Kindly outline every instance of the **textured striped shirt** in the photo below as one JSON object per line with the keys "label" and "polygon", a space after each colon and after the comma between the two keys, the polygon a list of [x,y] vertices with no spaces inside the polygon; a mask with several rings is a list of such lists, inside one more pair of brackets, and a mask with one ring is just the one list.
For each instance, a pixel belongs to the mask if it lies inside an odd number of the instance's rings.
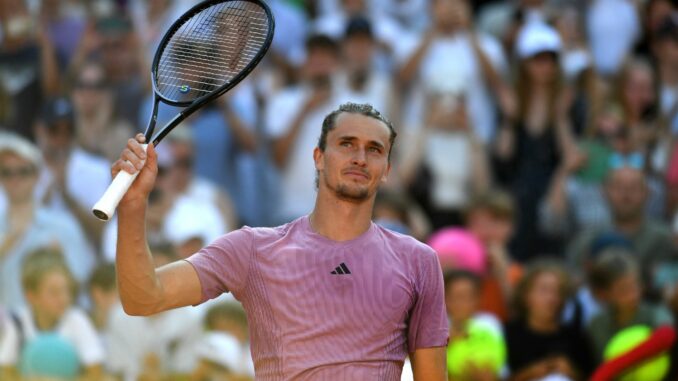
{"label": "textured striped shirt", "polygon": [[410,237],[398,234],[372,223],[368,231],[353,240],[337,242],[318,234],[311,229],[307,215],[290,223],[274,228],[243,228],[223,236],[188,259],[197,271],[201,283],[203,302],[229,291],[243,304],[248,316],[252,353],[257,380],[399,380],[406,354],[420,348],[446,346],[448,337],[448,326],[445,312],[443,282],[439,263],[432,249]]}

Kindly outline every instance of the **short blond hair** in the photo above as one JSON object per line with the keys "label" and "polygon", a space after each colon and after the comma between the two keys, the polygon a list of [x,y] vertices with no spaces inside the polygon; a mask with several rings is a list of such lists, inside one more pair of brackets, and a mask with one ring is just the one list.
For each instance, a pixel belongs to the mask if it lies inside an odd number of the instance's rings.
{"label": "short blond hair", "polygon": [[55,247],[42,247],[35,250],[28,255],[24,261],[22,267],[21,279],[24,292],[35,291],[39,288],[40,284],[47,274],[56,271],[60,272],[68,278],[73,294],[76,294],[76,282],[70,270],[66,264],[62,253],[60,249]]}

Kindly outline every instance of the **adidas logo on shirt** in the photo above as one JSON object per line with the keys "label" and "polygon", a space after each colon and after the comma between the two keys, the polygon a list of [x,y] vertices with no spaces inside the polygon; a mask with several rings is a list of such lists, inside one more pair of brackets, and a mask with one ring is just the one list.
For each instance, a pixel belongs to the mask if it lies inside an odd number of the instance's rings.
{"label": "adidas logo on shirt", "polygon": [[338,275],[347,275],[352,273],[343,261],[339,266],[335,268],[335,270],[331,272],[331,274]]}

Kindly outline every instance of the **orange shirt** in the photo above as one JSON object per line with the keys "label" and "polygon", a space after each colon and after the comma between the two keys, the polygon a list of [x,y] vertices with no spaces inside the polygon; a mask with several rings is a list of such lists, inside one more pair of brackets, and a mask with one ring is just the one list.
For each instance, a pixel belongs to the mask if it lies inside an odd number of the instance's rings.
{"label": "orange shirt", "polygon": [[[493,314],[504,323],[509,317],[509,303],[508,296],[505,290],[502,290],[501,285],[497,278],[494,275],[490,274],[484,277],[481,285],[480,306],[480,310],[484,312],[488,312]],[[521,265],[512,262],[508,267],[507,272],[508,283],[514,287],[523,274],[523,269]]]}

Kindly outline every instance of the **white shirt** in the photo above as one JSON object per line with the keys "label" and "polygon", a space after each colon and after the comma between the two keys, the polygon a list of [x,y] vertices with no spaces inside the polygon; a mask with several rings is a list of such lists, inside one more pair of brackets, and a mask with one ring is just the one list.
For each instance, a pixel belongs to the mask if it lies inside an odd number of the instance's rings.
{"label": "white shirt", "polygon": [[[96,203],[103,194],[111,182],[110,165],[108,161],[100,156],[93,155],[76,146],[72,151],[66,164],[66,187],[68,192],[81,208],[88,210]],[[45,165],[36,187],[36,197],[42,200],[50,185],[54,180],[54,176]],[[69,211],[61,195],[54,193],[47,203],[49,207],[65,211]]]}
{"label": "white shirt", "polygon": [[437,207],[445,209],[458,208],[465,206],[469,196],[469,184],[472,174],[472,145],[466,133],[432,130],[427,135],[425,146],[424,162],[432,175],[432,189],[431,196],[433,204]]}
{"label": "white shirt", "polygon": [[[423,105],[426,91],[424,83],[428,81],[434,81],[441,76],[446,77],[451,70],[465,82],[467,111],[476,134],[482,142],[487,143],[491,140],[495,132],[497,115],[492,96],[483,77],[480,63],[473,49],[468,35],[464,33],[458,33],[451,37],[438,38],[433,41],[422,58],[418,72],[418,77],[413,82],[416,86],[411,97],[410,108],[405,110],[406,114],[405,120],[407,128],[421,125],[420,121],[423,120]],[[479,45],[495,69],[501,74],[506,71],[507,65],[501,45],[496,39],[488,35],[479,34]],[[404,64],[416,50],[420,42],[418,38],[417,40],[403,40],[396,54],[400,64]]]}
{"label": "white shirt", "polygon": [[[71,307],[66,311],[57,325],[56,332],[75,347],[80,361],[83,366],[92,366],[103,363],[105,356],[104,347],[92,323],[83,311],[76,307]],[[23,334],[24,345],[39,335],[39,331],[35,325],[33,316],[29,308],[22,308],[17,313],[21,326],[22,334],[18,329],[14,320],[8,317],[2,321],[4,334],[0,338],[0,366],[10,366],[17,365],[19,361],[21,340]]]}
{"label": "white shirt", "polygon": [[155,354],[160,361],[161,367],[164,372],[173,372],[190,373],[197,363],[196,346],[201,336],[200,315],[188,307],[170,310],[150,317],[136,317],[125,314],[121,307],[117,306],[111,313],[108,329],[108,356],[106,366],[109,371],[116,374],[121,374],[125,380],[136,380],[143,367],[144,358],[149,354]]}

